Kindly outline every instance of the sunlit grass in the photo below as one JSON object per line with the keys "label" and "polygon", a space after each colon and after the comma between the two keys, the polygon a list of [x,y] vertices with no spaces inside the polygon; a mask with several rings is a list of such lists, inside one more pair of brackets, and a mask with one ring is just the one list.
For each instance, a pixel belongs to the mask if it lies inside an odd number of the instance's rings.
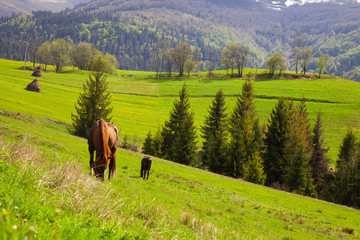
{"label": "sunlit grass", "polygon": [[1,218],[0,235],[5,233],[9,236],[23,238],[32,232],[40,239],[52,239],[55,235],[60,239],[138,239],[318,239],[358,239],[360,235],[360,211],[301,196],[291,194],[252,184],[160,159],[154,158],[149,180],[145,181],[139,177],[141,154],[118,149],[117,154],[118,174],[111,183],[98,181],[88,176],[88,156],[86,139],[67,134],[66,125],[28,115],[6,112],[0,116],[1,127],[0,150],[0,209],[9,213]]}
{"label": "sunlit grass", "polygon": [[[149,72],[118,70],[117,76],[107,75],[108,89],[112,93],[113,121],[118,127],[122,138],[126,136],[140,145],[149,130],[153,132],[167,120],[174,101],[177,97],[184,82],[187,84],[190,97],[191,109],[195,114],[195,126],[200,129],[206,115],[210,104],[217,91],[222,88],[226,98],[228,111],[230,115],[244,80],[227,76],[225,71],[217,71],[215,77],[208,78],[205,72],[193,74],[189,77],[164,77],[156,78],[155,73]],[[341,139],[349,128],[359,131],[360,121],[359,113],[360,105],[360,84],[356,82],[328,76],[328,78],[316,79],[298,79],[288,80],[283,78],[271,80],[255,80],[254,84],[257,97],[255,101],[261,124],[266,124],[272,109],[276,104],[277,98],[282,96],[293,100],[307,99],[310,122],[314,123],[318,112],[321,110],[324,124],[326,142],[330,148],[330,156],[334,165]],[[4,110],[27,113],[39,117],[44,117],[71,124],[71,114],[75,112],[74,105],[90,72],[67,68],[62,73],[48,72],[43,72],[43,77],[39,79],[43,92],[41,94],[23,90],[27,84],[32,81],[31,71],[22,71],[23,62],[0,60],[0,80],[1,84],[0,95],[0,110]],[[264,70],[246,70],[245,74],[251,71],[260,73]],[[198,138],[199,146],[202,140]]]}

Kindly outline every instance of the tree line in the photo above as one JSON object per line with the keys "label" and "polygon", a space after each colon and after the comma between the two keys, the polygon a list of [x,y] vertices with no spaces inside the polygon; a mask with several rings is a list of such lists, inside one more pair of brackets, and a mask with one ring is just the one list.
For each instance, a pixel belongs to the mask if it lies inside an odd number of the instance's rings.
{"label": "tree line", "polygon": [[52,42],[46,41],[32,54],[36,57],[33,58],[33,66],[37,62],[42,64],[45,71],[47,70],[47,66],[51,64],[55,66],[56,72],[60,72],[64,66],[68,65],[72,65],[79,68],[81,70],[100,71],[99,67],[105,72],[111,74],[116,74],[116,68],[118,67],[118,63],[115,56],[107,53],[103,55],[92,43],[81,42],[77,45],[73,45],[65,41],[65,39],[57,39]]}
{"label": "tree line", "polygon": [[[43,43],[31,52],[32,59],[34,67],[36,62],[42,63],[45,70],[49,64],[53,64],[57,72],[61,71],[64,65],[72,65],[82,70],[94,70],[93,68],[97,66],[95,62],[99,58],[108,66],[107,73],[112,74],[116,74],[115,70],[119,65],[115,56],[108,53],[102,54],[93,44],[84,42],[74,45],[69,43],[64,39],[57,39],[52,42],[47,41]],[[150,55],[149,66],[155,68],[157,78],[163,72],[164,64],[168,75],[171,76],[175,67],[179,72],[180,78],[186,73],[189,77],[191,72],[197,70],[201,64],[204,64],[203,68],[208,71],[210,77],[216,65],[216,54],[211,55],[209,59],[205,63],[200,61],[200,55],[197,48],[192,48],[188,43],[181,43],[172,48],[170,41],[159,39]],[[223,69],[231,70],[231,76],[234,76],[234,69],[236,68],[240,78],[243,74],[243,70],[247,65],[252,56],[248,47],[242,44],[232,43],[224,47],[221,53],[221,65]],[[301,73],[306,74],[307,66],[312,59],[312,51],[311,47],[303,47],[302,38],[300,35],[297,41],[295,42],[290,61],[293,64],[297,74],[300,67]],[[266,63],[270,78],[274,77],[276,70],[280,77],[282,72],[287,69],[285,55],[281,52],[271,54]],[[321,77],[321,73],[325,71],[329,64],[329,54],[321,54],[318,62],[319,78]]]}
{"label": "tree line", "polygon": [[267,124],[261,126],[254,101],[255,95],[251,75],[247,75],[240,94],[232,112],[228,116],[224,93],[220,88],[211,104],[207,115],[201,127],[200,133],[203,141],[201,149],[197,148],[197,130],[194,124],[194,114],[191,110],[187,88],[184,84],[179,94],[179,98],[175,100],[169,119],[154,133],[148,132],[143,145],[143,153],[162,158],[183,164],[197,166],[201,164],[212,172],[236,178],[241,178],[247,181],[268,186],[279,189],[355,207],[360,207],[360,144],[352,131],[348,132],[342,141],[335,171],[329,165],[328,149],[324,143],[324,136],[320,112],[315,123],[312,127],[309,122],[306,101],[296,102],[280,98],[271,113]]}

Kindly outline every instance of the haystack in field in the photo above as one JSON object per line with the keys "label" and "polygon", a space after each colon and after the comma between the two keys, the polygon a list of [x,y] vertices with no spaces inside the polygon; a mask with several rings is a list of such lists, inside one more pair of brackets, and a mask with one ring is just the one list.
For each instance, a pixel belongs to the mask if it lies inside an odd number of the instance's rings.
{"label": "haystack in field", "polygon": [[42,92],[40,85],[37,79],[34,79],[32,82],[27,85],[26,90],[37,92]]}
{"label": "haystack in field", "polygon": [[33,69],[34,73],[33,71],[32,76],[38,77],[42,77],[41,68],[42,67],[38,66]]}

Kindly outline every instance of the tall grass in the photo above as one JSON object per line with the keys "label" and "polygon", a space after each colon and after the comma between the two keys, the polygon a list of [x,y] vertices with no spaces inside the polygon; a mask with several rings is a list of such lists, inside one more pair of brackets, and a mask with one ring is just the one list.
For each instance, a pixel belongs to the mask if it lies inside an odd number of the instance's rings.
{"label": "tall grass", "polygon": [[[75,161],[48,161],[54,156],[42,154],[36,147],[32,146],[27,136],[26,136],[21,141],[9,143],[0,138],[0,150],[1,154],[0,171],[1,184],[0,199],[0,206],[4,209],[0,218],[0,235],[1,239],[37,238],[44,239],[58,238],[63,239],[97,239],[102,238],[121,239],[149,237],[159,239],[167,239],[169,235],[183,235],[175,230],[177,221],[171,218],[167,209],[153,199],[149,201],[138,201],[131,197],[125,197],[109,183],[103,183],[86,175]],[[197,232],[201,239],[209,239],[216,238],[216,228],[211,224],[192,218],[191,223],[184,222],[185,227],[189,225],[189,230]],[[133,228],[137,229],[140,221],[142,226],[141,230],[134,232]],[[12,178],[4,184],[5,178]]]}

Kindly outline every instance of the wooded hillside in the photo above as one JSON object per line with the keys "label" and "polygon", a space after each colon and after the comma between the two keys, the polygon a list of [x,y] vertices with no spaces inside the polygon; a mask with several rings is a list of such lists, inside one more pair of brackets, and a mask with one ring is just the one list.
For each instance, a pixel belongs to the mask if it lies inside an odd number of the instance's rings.
{"label": "wooded hillside", "polygon": [[250,1],[206,1],[202,0],[190,1],[122,1],[97,0],[70,10],[58,13],[44,12],[35,12],[31,15],[2,18],[0,25],[0,57],[4,58],[20,60],[24,58],[24,42],[28,42],[31,48],[35,48],[40,44],[47,40],[51,41],[57,38],[65,38],[68,42],[77,43],[81,41],[94,43],[100,51],[116,55],[121,69],[150,70],[149,60],[158,39],[168,39],[173,47],[181,42],[186,42],[199,50],[201,60],[205,61],[212,57],[217,60],[216,68],[220,68],[220,55],[222,48],[231,42],[243,43],[249,47],[252,56],[247,67],[254,68],[264,67],[265,62],[270,53],[282,51],[289,56],[295,38],[300,34],[304,37],[306,45],[313,47],[314,57],[313,61],[309,66],[309,70],[316,71],[318,59],[322,53],[330,55],[330,65],[327,70],[329,74],[344,76],[351,79],[360,80],[359,74],[360,50],[358,37],[360,33],[360,4],[343,5],[333,4],[307,4],[303,6],[290,7],[280,11],[271,10],[258,3]]}

